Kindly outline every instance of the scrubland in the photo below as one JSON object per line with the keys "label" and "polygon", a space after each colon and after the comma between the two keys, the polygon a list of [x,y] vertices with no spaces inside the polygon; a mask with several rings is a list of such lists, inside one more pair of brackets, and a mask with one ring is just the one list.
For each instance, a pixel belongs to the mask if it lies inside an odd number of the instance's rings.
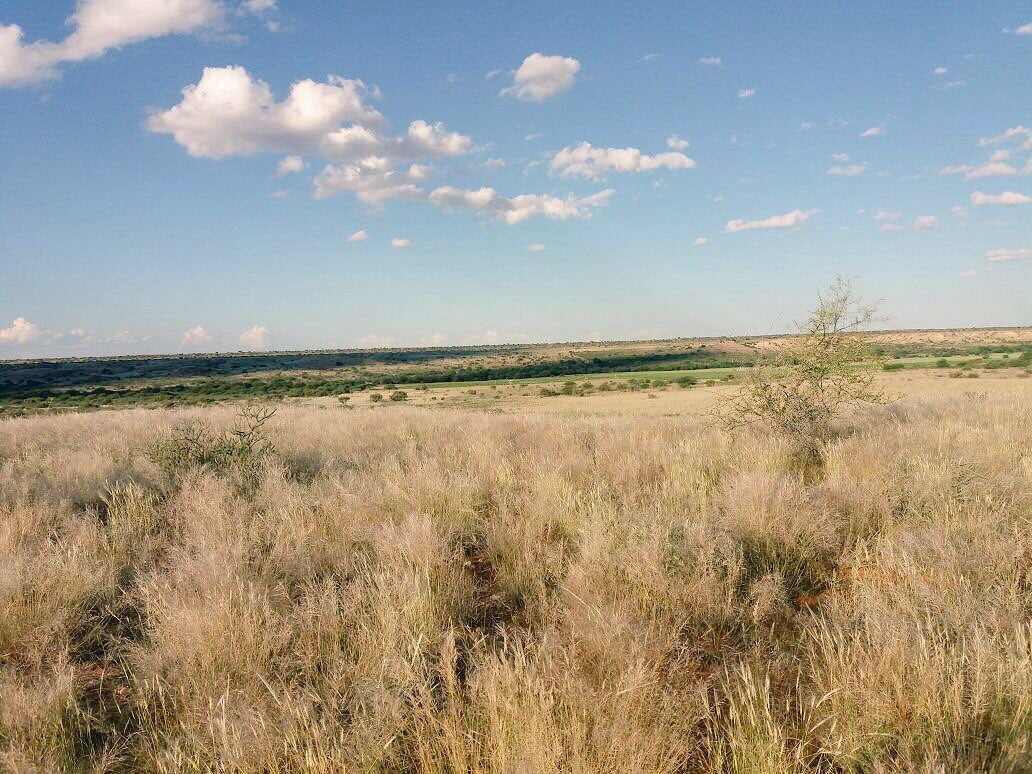
{"label": "scrubland", "polygon": [[233,446],[217,433],[233,425],[235,409],[141,410],[0,421],[0,770],[584,772],[1029,771],[1032,747],[1032,405],[1026,393],[917,398],[856,411],[838,421],[820,469],[799,470],[786,443],[752,428],[729,435],[704,417],[578,417],[387,406],[374,409],[284,405],[248,444]]}

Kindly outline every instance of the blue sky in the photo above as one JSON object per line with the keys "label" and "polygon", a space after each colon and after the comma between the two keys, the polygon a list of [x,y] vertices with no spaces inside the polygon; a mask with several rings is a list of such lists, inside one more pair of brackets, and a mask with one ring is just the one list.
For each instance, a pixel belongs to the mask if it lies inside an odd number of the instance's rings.
{"label": "blue sky", "polygon": [[729,2],[653,3],[633,12],[619,2],[307,2],[263,0],[6,0],[0,14],[0,357],[610,339],[786,331],[837,274],[845,274],[900,327],[1032,325],[1032,10],[1026,2]]}

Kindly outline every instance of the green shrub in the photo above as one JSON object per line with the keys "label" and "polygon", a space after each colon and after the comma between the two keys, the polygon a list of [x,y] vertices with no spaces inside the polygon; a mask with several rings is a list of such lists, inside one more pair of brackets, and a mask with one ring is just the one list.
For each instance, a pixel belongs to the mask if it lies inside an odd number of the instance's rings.
{"label": "green shrub", "polygon": [[188,422],[175,426],[168,436],[157,441],[147,452],[148,458],[160,468],[170,486],[178,487],[191,470],[203,469],[235,479],[239,489],[245,492],[253,492],[260,483],[266,465],[274,450],[271,443],[264,434],[263,427],[276,413],[276,409],[262,406],[249,406],[241,409],[234,427],[222,432],[215,432],[201,422]]}
{"label": "green shrub", "polygon": [[402,402],[407,400],[408,396],[406,392],[401,390],[397,390],[392,392],[390,396],[390,400],[396,402]]}
{"label": "green shrub", "polygon": [[383,395],[377,392],[373,392],[369,398],[370,402],[375,403],[381,402],[383,399]]}

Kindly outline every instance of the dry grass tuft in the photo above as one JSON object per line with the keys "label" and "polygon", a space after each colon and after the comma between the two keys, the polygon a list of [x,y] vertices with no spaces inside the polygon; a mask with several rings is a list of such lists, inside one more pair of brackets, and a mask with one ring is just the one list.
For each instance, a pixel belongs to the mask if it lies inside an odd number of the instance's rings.
{"label": "dry grass tuft", "polygon": [[437,771],[1027,771],[1032,740],[1032,407],[1018,397],[970,398],[906,403],[857,413],[834,429],[819,478],[799,474],[790,444],[749,431],[731,437],[693,418],[568,418],[429,411],[401,406],[366,412],[284,407],[261,428],[269,444],[256,454],[178,455],[173,442],[189,426],[197,443],[230,438],[232,410],[141,411],[9,420],[0,423],[0,770]]}

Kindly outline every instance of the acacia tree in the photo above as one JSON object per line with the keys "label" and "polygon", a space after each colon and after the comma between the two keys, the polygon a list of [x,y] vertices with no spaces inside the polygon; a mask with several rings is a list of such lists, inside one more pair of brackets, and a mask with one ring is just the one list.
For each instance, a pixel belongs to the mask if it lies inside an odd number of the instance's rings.
{"label": "acacia tree", "polygon": [[768,362],[757,366],[741,388],[720,404],[719,415],[724,427],[731,430],[753,423],[762,423],[793,440],[801,460],[818,464],[823,458],[824,447],[831,435],[833,421],[847,406],[885,402],[884,394],[874,386],[874,371],[863,367],[863,362],[873,360],[873,352],[858,332],[876,319],[876,306],[863,304],[855,294],[849,280],[841,277],[823,294],[819,295],[817,307],[800,326],[800,334]]}

